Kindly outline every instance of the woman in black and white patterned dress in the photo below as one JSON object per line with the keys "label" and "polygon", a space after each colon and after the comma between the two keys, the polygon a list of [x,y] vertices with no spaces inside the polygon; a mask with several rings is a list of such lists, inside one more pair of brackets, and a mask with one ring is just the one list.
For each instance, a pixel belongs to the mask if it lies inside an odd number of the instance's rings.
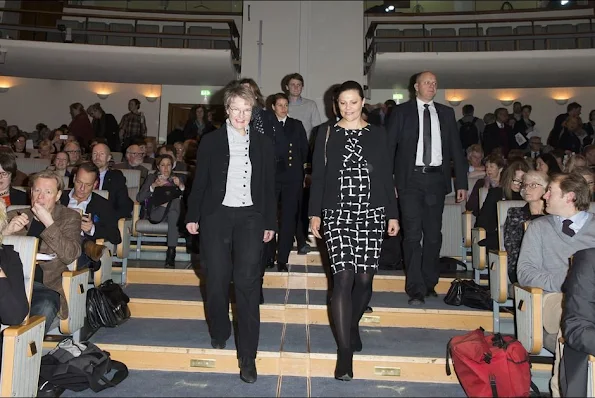
{"label": "woman in black and white patterned dress", "polygon": [[388,153],[386,131],[382,128],[367,124],[361,117],[364,100],[363,89],[359,83],[347,80],[337,91],[337,103],[342,119],[334,125],[330,124],[326,133],[318,133],[314,149],[311,194],[309,210],[311,230],[317,238],[322,239],[319,231],[322,220],[324,227],[324,239],[328,249],[334,284],[331,302],[331,313],[336,332],[338,349],[335,378],[349,381],[353,377],[352,362],[354,351],[361,351],[362,345],[359,333],[359,322],[371,298],[373,276],[377,271],[383,237],[388,222],[388,235],[395,236],[399,230],[397,205],[392,172],[392,162]]}

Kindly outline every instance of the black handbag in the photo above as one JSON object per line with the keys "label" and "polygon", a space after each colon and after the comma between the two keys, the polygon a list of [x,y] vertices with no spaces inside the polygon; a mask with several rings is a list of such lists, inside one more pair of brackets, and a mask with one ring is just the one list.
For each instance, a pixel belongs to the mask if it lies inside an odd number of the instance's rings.
{"label": "black handbag", "polygon": [[464,280],[457,278],[451,284],[451,286],[444,299],[444,302],[449,305],[458,306],[464,305],[471,308],[485,310],[492,310],[492,301],[488,286],[480,286],[472,280]]}
{"label": "black handbag", "polygon": [[[173,185],[174,186],[166,186],[156,187],[150,198],[148,199],[146,207],[146,217],[150,223],[154,224],[158,224],[162,222],[166,218],[170,208],[173,200],[180,197],[184,194],[177,186]],[[167,205],[161,219],[157,220],[151,217],[151,214],[154,209],[163,205],[163,204],[167,204]]]}
{"label": "black handbag", "polygon": [[87,310],[87,317],[89,325],[94,331],[102,327],[107,327],[112,328],[120,325],[130,318],[131,314],[128,307],[129,297],[125,294],[120,286],[109,279],[97,288],[88,289],[86,302]]}

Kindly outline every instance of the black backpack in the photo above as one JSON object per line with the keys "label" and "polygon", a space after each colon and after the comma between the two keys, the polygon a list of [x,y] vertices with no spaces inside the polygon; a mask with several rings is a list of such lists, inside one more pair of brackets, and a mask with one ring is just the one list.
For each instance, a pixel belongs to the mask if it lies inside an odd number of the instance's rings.
{"label": "black backpack", "polygon": [[472,121],[468,122],[462,123],[459,131],[463,150],[465,150],[470,146],[479,143],[479,133],[478,129],[476,125],[477,117],[474,117]]}
{"label": "black backpack", "polygon": [[[90,388],[94,393],[115,386],[128,377],[128,369],[123,363],[112,360],[109,353],[88,342],[74,343],[71,337],[61,341],[57,347],[42,357],[41,364],[38,396],[58,396],[65,389],[79,392]],[[115,373],[110,380],[106,376],[114,369]],[[52,391],[52,395],[46,393]]]}

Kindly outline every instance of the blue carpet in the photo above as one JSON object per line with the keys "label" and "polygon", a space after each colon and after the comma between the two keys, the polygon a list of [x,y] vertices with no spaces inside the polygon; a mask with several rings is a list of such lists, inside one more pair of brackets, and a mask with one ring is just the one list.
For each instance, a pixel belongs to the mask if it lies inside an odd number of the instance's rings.
{"label": "blue carpet", "polygon": [[370,380],[361,380],[357,379],[357,374],[354,374],[354,380],[347,382],[342,382],[328,378],[311,378],[311,396],[314,397],[420,397],[466,397],[463,389],[457,384],[419,383]]}

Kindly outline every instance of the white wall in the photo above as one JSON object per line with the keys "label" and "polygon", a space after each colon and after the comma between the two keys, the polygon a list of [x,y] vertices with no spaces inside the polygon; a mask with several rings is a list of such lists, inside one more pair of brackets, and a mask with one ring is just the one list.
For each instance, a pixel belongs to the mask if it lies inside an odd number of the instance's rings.
{"label": "white wall", "polygon": [[[20,129],[29,132],[35,129],[35,125],[40,122],[47,124],[50,129],[56,128],[63,124],[69,124],[71,120],[69,113],[69,105],[75,102],[80,102],[86,107],[94,103],[99,102],[105,111],[114,115],[118,121],[128,112],[127,107],[128,102],[132,97],[141,100],[141,111],[144,111],[149,136],[157,136],[159,125],[159,116],[160,100],[150,103],[145,99],[145,95],[154,94],[159,96],[160,86],[111,83],[103,83],[5,77],[0,77],[0,87],[11,87],[7,93],[0,93],[0,119],[5,119],[9,125],[13,124],[18,125]],[[101,100],[96,96],[97,92],[111,93],[107,99]]]}

